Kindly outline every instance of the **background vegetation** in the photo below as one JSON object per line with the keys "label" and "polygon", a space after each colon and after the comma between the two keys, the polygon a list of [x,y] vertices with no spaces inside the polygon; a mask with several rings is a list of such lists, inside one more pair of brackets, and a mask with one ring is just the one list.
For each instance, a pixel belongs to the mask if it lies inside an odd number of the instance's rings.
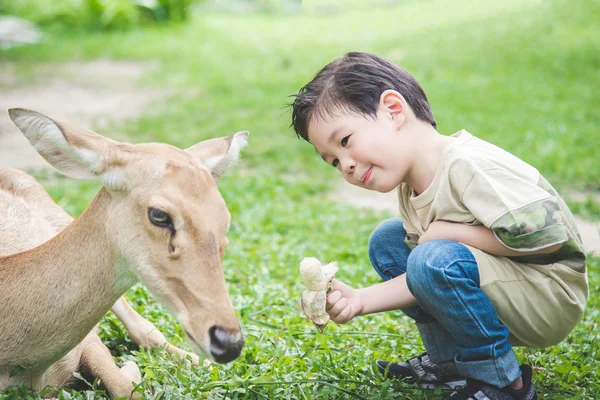
{"label": "background vegetation", "polygon": [[[540,169],[569,199],[576,213],[596,219],[600,208],[596,200],[600,183],[599,84],[600,80],[600,5],[597,1],[531,0],[480,1],[458,0],[405,1],[401,2],[370,2],[368,10],[354,1],[355,9],[330,0],[325,8],[307,1],[305,13],[218,13],[200,10],[191,14],[188,24],[149,26],[130,25],[128,30],[72,35],[67,32],[47,34],[44,43],[0,52],[1,59],[12,64],[21,76],[29,75],[33,64],[104,58],[134,60],[158,60],[161,68],[143,79],[149,84],[167,87],[175,94],[149,107],[142,116],[117,127],[135,141],[165,141],[184,148],[200,140],[247,129],[252,132],[242,160],[219,184],[233,217],[224,267],[231,295],[245,332],[246,346],[240,359],[229,365],[194,369],[158,351],[139,351],[126,336],[120,323],[110,314],[102,322],[102,338],[119,357],[136,360],[145,377],[138,390],[150,399],[243,398],[290,398],[445,399],[448,393],[423,392],[401,383],[382,380],[373,364],[376,359],[403,359],[423,350],[417,333],[409,319],[397,311],[364,317],[342,326],[331,325],[320,335],[299,312],[300,281],[297,268],[302,257],[315,256],[324,261],[337,260],[341,267],[338,277],[357,288],[378,282],[368,262],[366,245],[371,230],[390,214],[359,210],[327,197],[340,178],[317,157],[310,145],[294,138],[285,104],[323,65],[350,50],[372,51],[401,64],[415,75],[425,88],[442,132],[448,134],[463,128],[504,148]],[[585,318],[565,342],[547,349],[518,349],[519,359],[533,365],[541,399],[594,399],[600,391],[600,299],[600,258],[589,260],[591,298]],[[97,183],[62,180],[43,180],[53,197],[75,217],[85,208],[99,187]],[[142,287],[136,287],[127,294],[136,309],[156,323],[172,342],[187,348],[180,326]],[[96,383],[86,392],[60,391],[59,398],[105,398],[103,388]],[[23,387],[5,390],[3,398],[25,396]],[[569,193],[585,193],[586,201],[574,201]]]}
{"label": "background vegetation", "polygon": [[191,5],[202,0],[63,0],[59,1],[49,0],[0,0],[0,14],[13,15],[27,19],[42,26],[46,29],[63,31],[76,29],[90,31],[125,29],[131,28],[139,24],[143,24],[159,22],[181,22],[187,20],[191,11]]}

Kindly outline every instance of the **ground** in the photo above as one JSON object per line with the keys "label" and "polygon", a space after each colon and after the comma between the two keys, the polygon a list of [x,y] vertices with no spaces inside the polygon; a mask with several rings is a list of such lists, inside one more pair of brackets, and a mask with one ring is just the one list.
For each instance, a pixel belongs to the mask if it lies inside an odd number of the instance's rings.
{"label": "ground", "polygon": [[[397,214],[394,194],[383,195],[346,186],[335,170],[322,163],[309,144],[294,138],[285,104],[324,64],[350,50],[378,53],[407,68],[423,84],[436,115],[440,132],[447,134],[465,128],[536,166],[562,191],[577,216],[596,221],[600,218],[600,159],[593,150],[600,148],[598,109],[599,92],[591,82],[599,81],[597,1],[535,0],[481,1],[475,8],[470,0],[384,1],[389,5],[338,12],[224,14],[197,12],[187,24],[135,27],[126,31],[44,33],[42,43],[3,50],[0,55],[0,107],[26,106],[85,125],[109,137],[134,142],[159,141],[185,148],[201,140],[249,129],[250,141],[238,163],[218,184],[232,216],[227,253],[222,268],[247,341],[241,359],[227,365],[214,365],[211,370],[179,364],[164,353],[138,350],[112,313],[107,314],[100,325],[102,339],[118,361],[135,360],[145,376],[140,390],[146,399],[250,398],[444,400],[448,394],[419,391],[400,383],[383,380],[373,361],[405,359],[424,350],[412,320],[397,311],[369,315],[345,325],[330,324],[322,335],[303,317],[299,302],[303,286],[298,273],[298,262],[308,256],[339,263],[337,278],[358,289],[380,282],[368,261],[367,246],[370,233],[381,220]],[[520,361],[533,366],[540,399],[596,399],[600,389],[600,332],[600,257],[589,257],[590,297],[586,314],[568,339],[547,349],[516,349]],[[51,178],[35,173],[55,200],[74,217],[81,213],[98,190],[99,182]],[[139,284],[125,294],[136,310],[156,324],[172,343],[189,350],[181,325]],[[37,156],[8,120],[5,110],[0,109],[0,163],[33,167]],[[97,385],[86,392],[60,392],[59,399],[107,398]],[[363,4],[381,0],[308,0],[301,3]],[[50,4],[52,0],[30,0],[28,4]],[[351,206],[367,203],[380,211]]]}

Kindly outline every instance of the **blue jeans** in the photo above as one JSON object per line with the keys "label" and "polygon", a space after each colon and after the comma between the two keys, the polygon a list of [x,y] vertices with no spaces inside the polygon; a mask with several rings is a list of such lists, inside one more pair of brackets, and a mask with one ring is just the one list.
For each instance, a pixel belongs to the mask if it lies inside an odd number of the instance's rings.
{"label": "blue jeans", "polygon": [[374,230],[369,241],[369,259],[382,280],[388,280],[405,273],[409,290],[417,300],[417,306],[401,310],[415,321],[426,349],[432,360],[439,363],[453,360],[462,376],[479,380],[498,387],[505,387],[520,377],[521,372],[510,342],[508,328],[500,322],[494,306],[479,286],[479,270],[474,256],[464,244],[448,240],[436,240],[424,243],[411,250],[404,242],[406,234],[401,218],[392,218],[383,222]]}

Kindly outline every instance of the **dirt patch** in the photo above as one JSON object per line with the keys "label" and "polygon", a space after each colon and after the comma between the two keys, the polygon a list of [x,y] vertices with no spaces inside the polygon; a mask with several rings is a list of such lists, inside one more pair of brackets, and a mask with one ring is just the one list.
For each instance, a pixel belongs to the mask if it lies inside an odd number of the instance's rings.
{"label": "dirt patch", "polygon": [[575,201],[580,202],[584,202],[590,200],[590,199],[596,203],[600,203],[600,190],[589,190],[585,191],[570,191],[566,193],[566,197]]}
{"label": "dirt patch", "polygon": [[583,241],[584,249],[589,252],[593,252],[594,256],[600,256],[600,223],[596,222],[587,221],[577,218],[575,218]]}
{"label": "dirt patch", "polygon": [[108,126],[139,115],[146,104],[168,96],[167,90],[138,85],[139,77],[158,67],[158,63],[147,63],[124,61],[98,60],[84,63],[78,62],[63,64],[43,64],[35,67],[33,80],[25,82],[15,72],[15,66],[9,63],[0,63],[0,88],[2,92],[0,99],[0,164],[26,170],[50,167],[34,149],[10,120],[6,112],[6,108],[15,107],[27,108],[95,130],[109,137],[122,140],[125,136],[117,132],[103,132]]}
{"label": "dirt patch", "polygon": [[[390,213],[395,216],[399,216],[397,195],[396,190],[385,194],[368,190],[365,190],[349,184],[344,181],[334,191],[330,193],[328,197],[337,201],[341,201],[356,207],[367,208]],[[588,221],[579,218],[575,218],[583,241],[584,248],[586,252],[592,252],[595,256],[600,256],[600,223]]]}
{"label": "dirt patch", "polygon": [[333,192],[330,193],[328,197],[335,201],[341,201],[359,208],[366,208],[378,211],[390,213],[395,216],[399,216],[397,191],[394,191],[387,193],[381,193],[369,190],[362,189],[356,186],[350,184],[345,181],[342,181]]}

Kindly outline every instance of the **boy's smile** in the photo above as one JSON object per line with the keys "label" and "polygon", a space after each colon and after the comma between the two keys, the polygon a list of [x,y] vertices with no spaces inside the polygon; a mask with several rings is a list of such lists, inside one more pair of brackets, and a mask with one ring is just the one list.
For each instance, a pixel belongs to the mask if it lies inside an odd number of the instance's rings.
{"label": "boy's smile", "polygon": [[361,182],[366,185],[369,180],[372,171],[372,167],[367,170],[367,171],[363,176],[361,179]]}

